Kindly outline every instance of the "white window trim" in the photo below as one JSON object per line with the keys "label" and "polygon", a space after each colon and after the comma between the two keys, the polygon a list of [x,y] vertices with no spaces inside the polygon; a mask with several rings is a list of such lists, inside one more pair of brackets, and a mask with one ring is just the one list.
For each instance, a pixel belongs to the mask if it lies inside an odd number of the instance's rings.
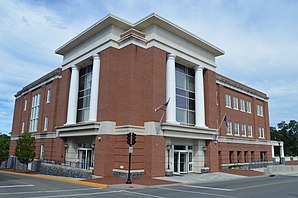
{"label": "white window trim", "polygon": [[48,88],[47,93],[46,103],[50,103],[51,99],[51,94],[52,92],[50,88],[49,90]]}
{"label": "white window trim", "polygon": [[244,99],[240,99],[240,111],[245,112],[245,100]]}
{"label": "white window trim", "polygon": [[241,127],[241,136],[246,137],[247,136],[246,129],[246,124],[242,124]]}
{"label": "white window trim", "polygon": [[24,104],[24,109],[22,110],[26,111],[27,109],[27,105],[28,101],[29,100],[25,99]]}
{"label": "white window trim", "polygon": [[32,132],[36,132],[38,128],[38,122],[40,107],[40,94],[37,94],[32,97],[32,104],[31,111],[30,122],[29,131]]}
{"label": "white window trim", "polygon": [[48,121],[48,116],[45,116],[44,119],[44,131],[47,131],[48,129],[49,119]]}
{"label": "white window trim", "polygon": [[225,128],[228,128],[226,130],[226,134],[229,135],[233,135],[232,130],[233,130],[232,123],[231,121],[227,121],[227,125],[229,125]]}
{"label": "white window trim", "polygon": [[[239,128],[240,124],[237,122],[235,122],[234,125],[234,135],[236,136],[240,136],[240,129]],[[236,133],[236,129],[238,129],[237,132],[239,133]],[[236,126],[237,126],[237,127],[236,128]]]}
{"label": "white window trim", "polygon": [[257,105],[257,115],[261,117],[263,117],[263,106],[261,105]]}
{"label": "white window trim", "polygon": [[264,127],[259,127],[258,130],[258,135],[260,139],[265,139],[264,131]]}
{"label": "white window trim", "polygon": [[[238,110],[239,110],[239,101],[237,97],[233,97],[233,109]],[[235,105],[236,104],[238,105]]]}
{"label": "white window trim", "polygon": [[231,95],[227,94],[225,94],[225,104],[227,108],[232,108],[231,105]]}
{"label": "white window trim", "polygon": [[[253,137],[252,132],[253,132],[252,125],[249,124],[247,125],[248,129],[251,128],[251,133],[249,135],[249,130],[247,130],[248,136],[249,137]],[[249,128],[249,126],[250,126],[250,127]]]}
{"label": "white window trim", "polygon": [[[250,101],[246,101],[246,109],[247,113],[251,113],[250,114],[252,113],[251,109],[252,111],[251,106],[251,102]],[[248,104],[249,104],[249,105],[248,106]],[[248,107],[249,107],[249,108],[248,109]]]}
{"label": "white window trim", "polygon": [[22,124],[21,133],[24,133],[25,131],[25,122],[23,120]]}

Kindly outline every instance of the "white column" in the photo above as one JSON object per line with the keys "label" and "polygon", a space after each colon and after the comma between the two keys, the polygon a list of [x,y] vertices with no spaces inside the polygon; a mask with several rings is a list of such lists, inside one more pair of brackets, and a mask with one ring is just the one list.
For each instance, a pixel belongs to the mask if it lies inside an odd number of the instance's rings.
{"label": "white column", "polygon": [[91,89],[90,104],[89,121],[96,121],[97,119],[97,108],[98,104],[99,86],[100,68],[100,58],[98,54],[94,54],[96,55],[93,55],[93,61],[92,80]]}
{"label": "white column", "polygon": [[166,69],[166,99],[167,101],[169,97],[170,98],[169,105],[168,103],[166,114],[166,121],[167,123],[178,124],[176,120],[176,90],[175,71],[175,57],[177,57],[173,54],[168,54],[167,58]]}
{"label": "white column", "polygon": [[196,121],[195,126],[200,127],[206,127],[205,122],[205,115],[204,96],[204,88],[203,69],[205,69],[201,66],[197,66],[193,69],[195,69],[195,115]]}
{"label": "white column", "polygon": [[285,144],[281,143],[280,148],[280,153],[281,157],[284,157],[284,145]]}
{"label": "white column", "polygon": [[77,113],[78,92],[79,88],[79,68],[75,65],[71,66],[72,70],[70,83],[69,94],[68,103],[67,122],[66,124],[74,124],[76,123]]}
{"label": "white column", "polygon": [[272,145],[272,158],[275,157],[274,147],[276,146]]}

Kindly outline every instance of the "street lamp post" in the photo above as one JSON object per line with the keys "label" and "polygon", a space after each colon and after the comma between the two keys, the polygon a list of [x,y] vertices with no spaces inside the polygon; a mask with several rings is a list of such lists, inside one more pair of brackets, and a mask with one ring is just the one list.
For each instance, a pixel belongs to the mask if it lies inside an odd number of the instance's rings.
{"label": "street lamp post", "polygon": [[164,175],[168,176],[172,176],[173,174],[173,173],[170,169],[170,155],[171,145],[166,145],[166,147],[168,154],[168,160],[166,174]]}

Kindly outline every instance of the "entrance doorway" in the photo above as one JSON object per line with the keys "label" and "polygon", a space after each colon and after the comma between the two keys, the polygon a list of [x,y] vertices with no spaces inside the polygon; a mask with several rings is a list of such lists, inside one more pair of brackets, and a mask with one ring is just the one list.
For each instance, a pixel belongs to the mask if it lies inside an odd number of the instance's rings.
{"label": "entrance doorway", "polygon": [[79,158],[79,167],[83,169],[90,169],[88,168],[93,167],[93,150],[90,148],[79,148],[78,152]]}
{"label": "entrance doorway", "polygon": [[193,154],[192,150],[188,150],[193,148],[191,147],[193,146],[176,146],[175,144],[174,149],[174,174],[185,174],[192,171],[193,165],[193,158],[192,154]]}

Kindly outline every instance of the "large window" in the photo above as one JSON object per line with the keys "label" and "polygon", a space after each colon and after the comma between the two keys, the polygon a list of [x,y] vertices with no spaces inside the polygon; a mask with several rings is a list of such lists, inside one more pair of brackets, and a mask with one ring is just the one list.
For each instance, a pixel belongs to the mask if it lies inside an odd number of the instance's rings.
{"label": "large window", "polygon": [[40,104],[40,94],[37,94],[33,96],[32,101],[31,113],[30,120],[30,125],[29,130],[30,132],[34,132],[37,131],[38,125],[39,110]]}
{"label": "large window", "polygon": [[48,116],[45,116],[44,121],[44,131],[47,131],[48,129]]}
{"label": "large window", "polygon": [[88,66],[80,70],[79,88],[78,99],[78,104],[77,121],[79,122],[83,122],[88,120],[89,119],[90,101],[91,88],[92,76],[92,66]]}
{"label": "large window", "polygon": [[189,125],[194,125],[195,123],[195,92],[194,94],[195,89],[194,70],[183,66],[178,64],[176,64],[176,120],[182,124]]}

